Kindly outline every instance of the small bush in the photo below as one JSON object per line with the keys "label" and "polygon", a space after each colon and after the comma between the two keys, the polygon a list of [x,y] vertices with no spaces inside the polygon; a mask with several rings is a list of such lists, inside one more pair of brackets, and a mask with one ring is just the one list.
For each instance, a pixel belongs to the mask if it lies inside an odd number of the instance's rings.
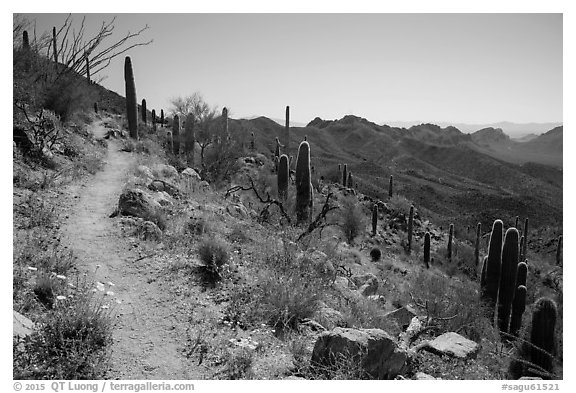
{"label": "small bush", "polygon": [[185,231],[190,234],[194,236],[201,236],[210,234],[212,231],[211,227],[210,222],[206,217],[203,216],[199,217],[192,217],[185,227]]}
{"label": "small bush", "polygon": [[390,208],[395,212],[403,213],[407,215],[409,214],[410,208],[412,204],[410,201],[403,196],[396,194],[391,198],[389,199],[388,204],[387,202],[389,208]]}
{"label": "small bush", "polygon": [[354,197],[349,197],[344,200],[343,206],[341,209],[341,218],[340,225],[344,233],[346,239],[348,243],[352,243],[355,238],[359,235],[361,231],[363,226],[362,213]]}
{"label": "small bush", "polygon": [[253,378],[254,374],[252,370],[252,366],[254,358],[254,354],[253,351],[247,348],[240,348],[230,351],[224,372],[226,379],[232,380],[247,379]]}
{"label": "small bush", "polygon": [[244,228],[240,226],[236,226],[236,228],[235,226],[229,235],[228,234],[228,238],[231,242],[238,243],[245,243],[250,240],[248,236],[246,235],[245,230]]}
{"label": "small bush", "polygon": [[164,213],[161,209],[152,209],[154,210],[147,211],[142,218],[146,221],[150,221],[154,223],[161,231],[165,230],[167,226],[167,221],[166,217]]}
{"label": "small bush", "polygon": [[376,262],[380,260],[381,258],[381,251],[379,248],[375,247],[371,249],[370,254],[372,261]]}
{"label": "small bush", "polygon": [[223,266],[229,259],[228,247],[222,242],[216,239],[210,238],[205,238],[200,244],[198,248],[198,253],[201,261],[210,277],[214,279],[219,279],[221,276],[221,271]]}

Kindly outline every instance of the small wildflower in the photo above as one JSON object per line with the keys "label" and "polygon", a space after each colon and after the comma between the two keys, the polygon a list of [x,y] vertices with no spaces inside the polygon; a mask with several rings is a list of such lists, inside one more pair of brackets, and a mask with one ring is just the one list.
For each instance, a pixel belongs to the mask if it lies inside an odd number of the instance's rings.
{"label": "small wildflower", "polygon": [[101,308],[104,309],[109,309],[109,305],[102,305]]}
{"label": "small wildflower", "polygon": [[28,266],[28,268],[27,266],[28,270],[33,271],[37,271],[38,269],[36,267]]}
{"label": "small wildflower", "polygon": [[61,295],[56,296],[56,299],[59,300],[66,300],[67,298],[68,297]]}
{"label": "small wildflower", "polygon": [[96,288],[100,291],[104,291],[105,289],[105,287],[103,283],[97,282],[96,284]]}
{"label": "small wildflower", "polygon": [[108,296],[114,296],[114,292],[110,291],[107,291],[106,294]]}
{"label": "small wildflower", "polygon": [[57,278],[62,280],[66,280],[66,276],[64,275],[56,275]]}

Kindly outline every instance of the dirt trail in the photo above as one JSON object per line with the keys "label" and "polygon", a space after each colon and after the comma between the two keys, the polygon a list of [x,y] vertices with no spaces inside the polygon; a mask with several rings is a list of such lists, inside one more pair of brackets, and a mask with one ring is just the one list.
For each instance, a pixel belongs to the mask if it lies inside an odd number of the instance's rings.
{"label": "dirt trail", "polygon": [[[133,244],[121,235],[119,227],[109,216],[114,209],[130,169],[136,163],[133,154],[120,151],[118,142],[109,139],[105,167],[86,183],[81,189],[75,206],[71,206],[63,228],[64,238],[78,257],[79,269],[88,273],[88,277],[105,284],[107,291],[115,292],[110,298],[119,300],[120,304],[115,305],[113,312],[117,315],[113,333],[112,364],[108,379],[203,379],[180,351],[184,348],[185,330],[184,316],[178,312],[178,303],[157,284],[149,261],[139,260]],[[99,139],[107,133],[102,121],[91,124],[90,130]]]}

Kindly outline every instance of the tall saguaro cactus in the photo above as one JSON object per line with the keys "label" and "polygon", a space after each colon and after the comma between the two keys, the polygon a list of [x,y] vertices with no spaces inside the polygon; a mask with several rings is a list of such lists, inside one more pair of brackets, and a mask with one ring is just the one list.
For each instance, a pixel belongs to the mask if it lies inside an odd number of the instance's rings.
{"label": "tall saguaro cactus", "polygon": [[493,224],[489,245],[488,258],[486,262],[486,272],[485,276],[486,281],[485,290],[485,299],[489,304],[490,310],[494,310],[496,305],[499,286],[502,258],[503,225],[502,220],[495,220]]}
{"label": "tall saguaro cactus", "polygon": [[519,240],[519,234],[517,228],[510,228],[505,232],[504,242],[502,250],[502,260],[498,298],[498,327],[501,332],[509,333],[511,308],[516,288],[516,277],[518,266]]}
{"label": "tall saguaro cactus", "polygon": [[163,108],[162,110],[161,108],[160,116],[160,120],[161,128],[165,127],[164,126],[165,119],[164,114]]}
{"label": "tall saguaro cactus", "polygon": [[286,154],[288,157],[290,154],[290,107],[286,105],[285,122],[285,138],[286,138],[285,142]]}
{"label": "tall saguaro cactus", "polygon": [[424,258],[424,263],[427,269],[429,268],[430,260],[430,247],[431,237],[429,232],[426,232],[424,239],[424,250],[423,254]]}
{"label": "tall saguaro cactus", "polygon": [[289,171],[289,160],[287,154],[283,154],[280,156],[277,175],[277,179],[278,195],[279,199],[286,202],[288,195]]}
{"label": "tall saguaro cactus", "polygon": [[522,255],[523,259],[526,259],[527,258],[527,254],[528,234],[528,226],[529,222],[528,218],[525,219],[523,235],[524,237],[524,242],[522,251]]}
{"label": "tall saguaro cactus", "polygon": [[348,188],[352,188],[354,187],[352,171],[349,171],[348,176],[347,182],[346,185]]}
{"label": "tall saguaro cactus", "polygon": [[452,261],[453,247],[453,246],[454,224],[450,224],[449,229],[449,235],[447,247],[447,253],[448,261],[450,262]]}
{"label": "tall saguaro cactus", "polygon": [[229,139],[230,135],[229,130],[228,113],[228,110],[225,106],[222,110],[222,116],[224,124],[224,134],[226,139]]}
{"label": "tall saguaro cactus", "polygon": [[147,104],[146,99],[142,99],[141,104],[141,117],[142,121],[146,126],[147,122]]}
{"label": "tall saguaro cactus", "polygon": [[414,207],[412,204],[410,207],[408,223],[408,242],[407,246],[408,248],[408,252],[411,252],[412,241],[413,233],[413,225],[414,211]]}
{"label": "tall saguaro cactus", "polygon": [[388,192],[389,198],[392,198],[393,194],[393,175],[390,175],[389,184],[389,188]]}
{"label": "tall saguaro cactus", "polygon": [[562,240],[562,236],[559,236],[557,243],[556,256],[556,265],[560,265],[561,263],[561,258]]}
{"label": "tall saguaro cactus", "polygon": [[296,162],[296,170],[295,174],[296,178],[296,206],[297,222],[300,223],[308,221],[311,215],[312,195],[312,190],[310,164],[310,147],[307,141],[302,141],[298,150],[298,154]]}
{"label": "tall saguaro cactus", "polygon": [[58,62],[58,58],[57,39],[56,29],[57,28],[53,27],[52,34],[53,56],[55,64],[59,63]]}
{"label": "tall saguaro cactus", "polygon": [[517,338],[521,327],[522,321],[522,317],[525,310],[526,303],[527,289],[525,285],[520,285],[516,287],[516,288],[513,300],[511,314],[510,326],[509,333]]}
{"label": "tall saguaro cactus", "polygon": [[22,48],[25,50],[30,50],[30,45],[28,32],[25,29],[22,34]]}
{"label": "tall saguaro cactus", "polygon": [[345,188],[347,185],[348,175],[348,171],[347,164],[344,164],[342,175],[342,184]]}
{"label": "tall saguaro cactus", "polygon": [[378,213],[378,204],[375,203],[373,206],[372,211],[372,236],[375,236],[377,231]]}
{"label": "tall saguaro cactus", "polygon": [[130,137],[134,139],[138,139],[138,133],[137,104],[136,91],[133,71],[131,59],[129,56],[126,56],[125,61],[124,74],[125,80],[126,100],[127,116],[128,122],[128,126]]}
{"label": "tall saguaro cactus", "polygon": [[175,114],[173,119],[172,130],[173,150],[174,155],[178,155],[180,151],[180,121],[179,116]]}
{"label": "tall saguaro cactus", "polygon": [[188,160],[193,166],[194,158],[195,134],[195,128],[194,130],[195,120],[194,115],[191,113],[187,115],[185,122],[185,152]]}
{"label": "tall saguaro cactus", "polygon": [[156,131],[156,121],[157,123],[156,112],[154,108],[151,113],[152,117],[152,122],[153,130]]}

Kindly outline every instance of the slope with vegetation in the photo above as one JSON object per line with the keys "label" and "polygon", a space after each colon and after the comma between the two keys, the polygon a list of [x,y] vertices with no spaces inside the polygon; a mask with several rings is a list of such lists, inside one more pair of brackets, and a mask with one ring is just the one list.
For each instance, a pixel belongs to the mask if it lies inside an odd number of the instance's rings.
{"label": "slope with vegetation", "polygon": [[[14,199],[14,310],[35,322],[28,333],[14,338],[14,377],[20,379],[138,378],[211,379],[498,379],[512,377],[562,378],[562,303],[561,212],[561,183],[542,180],[543,169],[524,170],[470,150],[457,130],[425,125],[403,130],[379,126],[351,115],[332,123],[316,119],[305,128],[290,127],[287,113],[285,128],[266,118],[231,120],[229,110],[209,106],[199,94],[175,100],[169,116],[137,105],[130,58],[126,59],[127,100],[113,101],[115,96],[71,72],[78,83],[67,87],[86,98],[87,105],[44,120],[45,106],[21,99],[15,100]],[[27,51],[21,63],[15,63],[15,89],[29,74]],[[50,145],[34,135],[59,135]],[[29,49],[18,43],[15,55]],[[94,137],[105,133],[108,139],[97,141]]]}

